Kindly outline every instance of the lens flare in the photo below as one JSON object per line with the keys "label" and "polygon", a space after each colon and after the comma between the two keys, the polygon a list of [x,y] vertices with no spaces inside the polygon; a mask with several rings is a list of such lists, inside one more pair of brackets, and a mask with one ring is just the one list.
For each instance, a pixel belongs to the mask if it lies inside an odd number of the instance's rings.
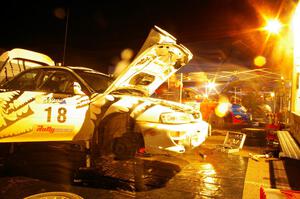
{"label": "lens flare", "polygon": [[219,100],[219,103],[215,110],[216,115],[219,117],[224,117],[228,111],[230,106],[230,103],[227,97],[223,96],[221,96]]}
{"label": "lens flare", "polygon": [[266,63],[266,58],[262,56],[257,56],[256,58],[255,56],[254,63],[255,65],[259,67],[261,67],[265,65]]}
{"label": "lens flare", "polygon": [[229,109],[229,103],[220,103],[215,110],[216,115],[219,117],[224,117],[228,111]]}
{"label": "lens flare", "polygon": [[270,33],[277,34],[281,31],[282,27],[282,25],[280,21],[276,19],[273,19],[268,21],[266,26],[263,28],[266,30],[270,32]]}

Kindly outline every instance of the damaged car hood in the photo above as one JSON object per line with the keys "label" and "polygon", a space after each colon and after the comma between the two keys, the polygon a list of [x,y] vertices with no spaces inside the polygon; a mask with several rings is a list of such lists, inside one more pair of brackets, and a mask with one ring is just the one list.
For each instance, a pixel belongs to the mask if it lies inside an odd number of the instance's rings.
{"label": "damaged car hood", "polygon": [[149,96],[153,94],[156,89],[173,74],[183,66],[187,64],[192,58],[192,54],[185,46],[176,43],[176,39],[171,35],[165,31],[156,26],[150,31],[150,32],[145,42],[140,51],[137,55],[133,62],[123,69],[121,73],[117,76],[115,80],[106,91],[107,94],[117,90],[122,90],[126,89],[131,88],[137,89],[143,92],[145,96]]}

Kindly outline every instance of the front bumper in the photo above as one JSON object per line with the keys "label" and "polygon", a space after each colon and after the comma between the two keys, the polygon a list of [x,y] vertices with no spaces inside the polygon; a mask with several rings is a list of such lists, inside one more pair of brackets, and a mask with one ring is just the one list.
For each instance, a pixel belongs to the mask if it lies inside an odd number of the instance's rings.
{"label": "front bumper", "polygon": [[160,153],[162,150],[175,152],[179,153],[183,153],[187,150],[198,146],[205,141],[209,133],[209,124],[203,121],[197,121],[197,122],[185,124],[163,124],[159,123],[139,122],[137,124],[144,138],[146,151],[152,153]]}

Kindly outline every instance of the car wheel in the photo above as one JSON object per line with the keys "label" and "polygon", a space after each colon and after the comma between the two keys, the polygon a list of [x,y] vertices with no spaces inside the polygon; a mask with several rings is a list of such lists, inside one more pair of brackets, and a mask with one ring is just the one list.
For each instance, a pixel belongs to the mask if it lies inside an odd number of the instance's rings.
{"label": "car wheel", "polygon": [[31,199],[48,198],[58,198],[75,199],[82,199],[84,198],[76,194],[69,192],[43,192],[45,193],[40,193],[32,195],[26,197],[25,199]]}
{"label": "car wheel", "polygon": [[122,137],[114,138],[112,145],[112,151],[116,158],[116,159],[123,160],[129,159],[134,157],[139,147],[139,142],[136,137],[138,135],[135,133],[125,133]]}
{"label": "car wheel", "polygon": [[118,159],[125,159],[132,158],[135,154],[138,148],[143,147],[143,143],[144,145],[142,134],[134,132],[134,120],[130,117],[128,113],[116,113],[109,116],[100,123],[98,133],[96,136],[98,148],[97,150],[100,152],[100,155],[107,155],[112,154]]}

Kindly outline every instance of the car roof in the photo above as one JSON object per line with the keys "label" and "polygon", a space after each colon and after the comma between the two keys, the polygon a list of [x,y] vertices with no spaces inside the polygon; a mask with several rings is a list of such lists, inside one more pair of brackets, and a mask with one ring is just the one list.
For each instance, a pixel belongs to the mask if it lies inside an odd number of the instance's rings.
{"label": "car roof", "polygon": [[103,73],[100,72],[91,68],[79,66],[35,66],[37,67],[33,67],[27,70],[34,69],[64,69],[71,70],[77,72],[75,71],[80,71],[85,72],[97,74],[109,77],[111,77],[110,75]]}
{"label": "car roof", "polygon": [[64,66],[73,70],[77,70],[78,72],[78,70],[86,72],[98,74],[103,75],[108,77],[112,77],[110,75],[100,72],[91,68],[79,66]]}

